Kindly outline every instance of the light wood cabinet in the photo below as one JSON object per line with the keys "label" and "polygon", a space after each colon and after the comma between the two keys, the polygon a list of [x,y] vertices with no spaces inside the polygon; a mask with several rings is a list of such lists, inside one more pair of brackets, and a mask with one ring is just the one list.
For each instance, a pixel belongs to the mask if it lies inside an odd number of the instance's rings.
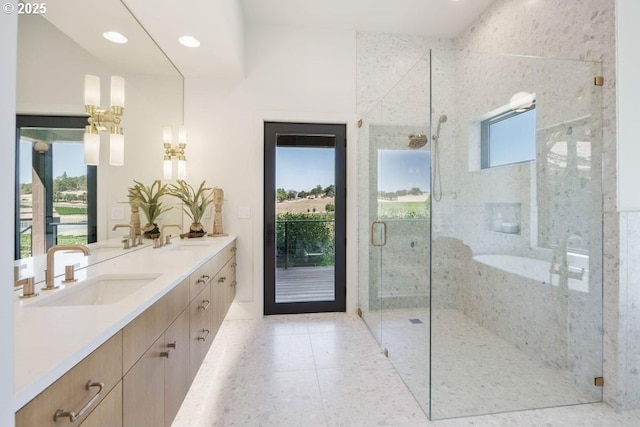
{"label": "light wood cabinet", "polygon": [[189,366],[189,311],[185,309],[169,328],[166,332],[164,339],[167,353],[167,357],[164,361],[164,414],[165,426],[169,427],[174,419],[188,391],[190,385]]}
{"label": "light wood cabinet", "polygon": [[189,382],[192,382],[209,348],[211,342],[213,338],[211,329],[210,314],[214,305],[212,301],[209,283],[206,288],[201,290],[201,292],[194,298],[189,307],[190,317],[190,332],[189,336],[190,356]]}
{"label": "light wood cabinet", "polygon": [[87,417],[80,425],[80,427],[122,427],[122,381],[120,381],[94,410]]}
{"label": "light wood cabinet", "polygon": [[164,361],[161,355],[164,350],[164,336],[160,336],[126,374],[123,379],[123,426],[128,427],[156,427],[164,425]]}
{"label": "light wood cabinet", "polygon": [[[116,418],[122,412],[107,414],[110,410],[101,407],[103,400],[122,378],[122,334],[119,332],[111,338],[65,374],[16,413],[16,427],[37,427],[57,426],[70,424],[70,417],[74,418],[75,425],[79,425],[91,412],[100,407],[105,416],[112,416]],[[96,385],[88,386],[89,382]]]}
{"label": "light wood cabinet", "polygon": [[[202,265],[169,292],[16,413],[16,427],[79,425],[83,427],[154,427],[171,425],[191,384],[203,361],[235,295],[235,240]],[[71,425],[69,418],[72,412],[78,416]],[[54,421],[54,414],[59,410],[58,422]],[[103,383],[101,387],[96,384],[89,386],[90,379],[92,383]]]}
{"label": "light wood cabinet", "polygon": [[160,336],[188,305],[189,301],[189,280],[185,279],[162,298],[142,313],[123,329],[123,367],[125,374],[133,365],[151,345]]}

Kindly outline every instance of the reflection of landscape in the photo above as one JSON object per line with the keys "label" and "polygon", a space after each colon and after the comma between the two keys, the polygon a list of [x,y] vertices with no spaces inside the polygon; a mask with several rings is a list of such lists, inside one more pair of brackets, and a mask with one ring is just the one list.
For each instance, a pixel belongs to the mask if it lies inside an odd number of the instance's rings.
{"label": "reflection of landscape", "polygon": [[[54,179],[53,184],[53,213],[50,221],[57,244],[87,243],[87,176],[69,177],[65,172],[63,175]],[[37,215],[43,216],[44,205],[41,201],[34,204],[34,197],[31,183],[22,183],[20,191],[20,258],[32,256],[32,230],[34,218],[34,208]]]}
{"label": "reflection of landscape", "polygon": [[391,197],[384,197],[379,196],[378,201],[378,218],[397,219],[425,219],[429,218],[429,193],[420,193]]}

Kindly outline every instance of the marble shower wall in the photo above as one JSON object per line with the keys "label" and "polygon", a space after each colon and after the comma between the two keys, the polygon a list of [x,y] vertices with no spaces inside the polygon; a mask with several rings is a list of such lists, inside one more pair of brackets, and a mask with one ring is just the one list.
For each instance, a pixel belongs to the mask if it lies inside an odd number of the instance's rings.
{"label": "marble shower wall", "polygon": [[[428,306],[429,284],[429,223],[423,219],[408,219],[386,218],[388,237],[387,244],[383,249],[372,247],[369,243],[370,223],[378,218],[378,150],[409,150],[409,133],[419,133],[429,135],[429,46],[440,42],[426,40],[421,38],[361,33],[358,37],[358,90],[366,89],[358,99],[358,107],[363,123],[359,131],[358,162],[359,189],[358,196],[359,214],[359,306],[365,313],[385,309]],[[426,161],[424,166],[427,170],[430,164]],[[430,149],[428,145],[419,151]]]}
{"label": "marble shower wall", "polygon": [[[530,1],[498,0],[482,14],[480,18],[455,40],[456,47],[466,50],[600,61],[605,82],[602,88],[603,104],[603,143],[602,156],[604,211],[603,271],[604,303],[604,364],[603,373],[605,378],[604,401],[623,409],[632,409],[640,407],[640,399],[634,399],[629,396],[640,396],[640,379],[638,375],[629,376],[640,369],[640,348],[636,347],[625,332],[625,325],[632,321],[628,316],[630,304],[621,297],[632,291],[631,284],[640,282],[640,277],[636,276],[629,282],[620,283],[619,263],[625,262],[621,255],[626,256],[628,248],[620,248],[620,216],[616,210],[616,166],[615,27],[615,0],[586,0],[566,1],[542,0]],[[640,239],[640,233],[633,238]]]}

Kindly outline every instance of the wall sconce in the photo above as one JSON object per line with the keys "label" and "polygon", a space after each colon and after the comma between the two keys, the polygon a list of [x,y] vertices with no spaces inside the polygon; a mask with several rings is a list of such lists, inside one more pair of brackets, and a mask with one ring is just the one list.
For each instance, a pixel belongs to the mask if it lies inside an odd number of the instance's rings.
{"label": "wall sconce", "polygon": [[125,90],[125,81],[123,77],[111,76],[111,93],[110,108],[106,110],[100,108],[100,78],[92,75],[85,75],[85,110],[89,116],[84,136],[84,148],[85,164],[90,165],[99,165],[100,132],[105,131],[110,133],[110,165],[119,166],[124,165],[124,139],[123,130],[120,125],[124,110]]}
{"label": "wall sconce", "polygon": [[164,150],[163,171],[164,179],[171,179],[173,174],[173,160],[177,160],[177,178],[183,180],[186,178],[186,158],[185,153],[187,136],[186,135],[186,126],[179,126],[178,137],[178,145],[172,145],[172,130],[171,126],[165,126],[163,130],[163,142]]}

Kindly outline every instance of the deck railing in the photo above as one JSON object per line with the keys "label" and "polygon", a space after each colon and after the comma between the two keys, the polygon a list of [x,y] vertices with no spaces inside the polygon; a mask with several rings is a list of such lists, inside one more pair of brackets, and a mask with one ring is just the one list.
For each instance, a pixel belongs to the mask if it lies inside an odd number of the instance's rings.
{"label": "deck railing", "polygon": [[334,264],[335,219],[325,219],[313,220],[276,220],[277,268],[327,266]]}

